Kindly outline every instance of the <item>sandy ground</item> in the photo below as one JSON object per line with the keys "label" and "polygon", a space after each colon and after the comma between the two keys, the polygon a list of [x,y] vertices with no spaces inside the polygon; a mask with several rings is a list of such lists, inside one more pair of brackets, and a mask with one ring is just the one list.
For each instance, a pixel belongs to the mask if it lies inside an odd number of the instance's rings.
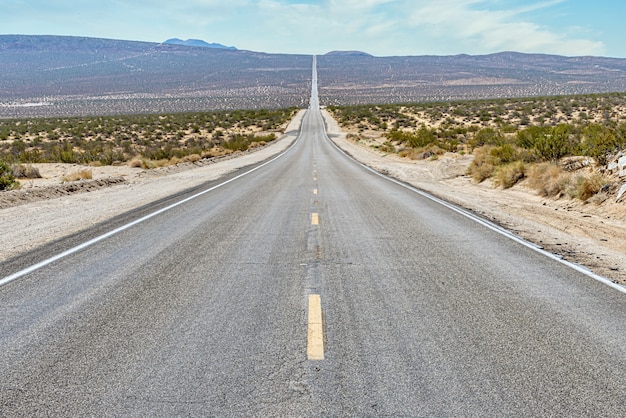
{"label": "sandy ground", "polygon": [[[376,169],[444,199],[474,211],[554,253],[574,262],[587,266],[594,272],[626,285],[626,206],[622,203],[587,204],[567,199],[558,200],[539,197],[531,190],[522,185],[506,190],[496,189],[487,182],[477,185],[464,173],[472,157],[448,154],[436,160],[414,161],[386,154],[348,139],[331,117],[324,112],[331,139],[352,156]],[[19,193],[7,192],[0,193],[0,262],[43,244],[73,233],[117,215],[190,187],[218,178],[241,167],[263,160],[284,150],[294,141],[303,116],[303,110],[288,126],[282,138],[257,151],[225,159],[153,170],[146,170],[124,166],[91,168],[94,180],[60,184],[61,177],[79,170],[84,167],[60,164],[38,165],[44,179],[24,182],[23,188]]]}

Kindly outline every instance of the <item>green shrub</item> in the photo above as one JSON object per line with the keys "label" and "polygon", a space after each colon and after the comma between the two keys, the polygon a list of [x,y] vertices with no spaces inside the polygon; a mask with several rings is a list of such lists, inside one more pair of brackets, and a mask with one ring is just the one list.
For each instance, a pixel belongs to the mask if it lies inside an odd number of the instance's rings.
{"label": "green shrub", "polygon": [[597,124],[592,124],[587,126],[583,130],[583,140],[582,147],[583,155],[593,157],[599,165],[606,165],[610,154],[615,151],[618,146],[617,138],[614,132],[610,128]]}
{"label": "green shrub", "polygon": [[411,147],[416,148],[424,147],[437,142],[437,138],[435,132],[435,130],[426,128],[424,125],[416,131],[412,132],[406,132],[395,130],[388,133],[387,136],[390,141],[397,141],[406,144]]}
{"label": "green shrub", "polygon": [[0,161],[0,190],[10,190],[19,187],[19,182],[16,181],[12,171],[8,164],[4,162]]}
{"label": "green shrub", "polygon": [[480,147],[486,145],[503,145],[505,142],[505,138],[503,134],[498,130],[491,128],[484,128],[479,130],[469,142],[469,144],[472,149]]}
{"label": "green shrub", "polygon": [[550,129],[549,133],[544,133],[537,138],[534,145],[534,148],[539,158],[548,161],[556,161],[565,156],[570,155],[573,148],[570,138],[570,129],[568,125],[562,124]]}
{"label": "green shrub", "polygon": [[490,154],[493,158],[494,163],[497,165],[509,163],[513,162],[519,159],[519,154],[516,148],[511,144],[504,144],[490,149]]}

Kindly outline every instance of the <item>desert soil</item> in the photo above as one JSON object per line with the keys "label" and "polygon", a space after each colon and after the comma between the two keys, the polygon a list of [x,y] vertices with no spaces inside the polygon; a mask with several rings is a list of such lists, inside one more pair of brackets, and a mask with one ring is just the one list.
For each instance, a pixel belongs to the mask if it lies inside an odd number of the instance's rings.
{"label": "desert soil", "polygon": [[[495,222],[520,236],[618,283],[626,284],[626,210],[624,203],[606,202],[599,205],[564,199],[543,198],[522,184],[507,190],[496,189],[488,182],[475,185],[465,173],[472,157],[455,154],[447,154],[434,161],[428,160],[415,161],[384,153],[349,139],[328,113],[324,112],[330,138],[341,148],[358,160],[380,171],[446,200],[471,210]],[[159,169],[147,170],[125,166],[111,167],[90,167],[94,179],[61,184],[61,178],[85,167],[62,164],[37,165],[44,179],[24,181],[21,191],[0,192],[0,261],[6,260],[51,241],[61,238],[120,214],[180,191],[220,177],[241,167],[261,161],[286,149],[295,139],[304,111],[301,111],[285,130],[287,134],[262,149],[220,159]]]}

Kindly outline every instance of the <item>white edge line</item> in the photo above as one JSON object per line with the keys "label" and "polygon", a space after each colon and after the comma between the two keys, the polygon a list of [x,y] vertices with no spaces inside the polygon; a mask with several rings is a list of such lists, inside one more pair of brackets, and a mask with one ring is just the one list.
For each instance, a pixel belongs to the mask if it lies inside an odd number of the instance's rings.
{"label": "white edge line", "polygon": [[[329,138],[324,129],[324,137],[336,148],[346,156],[367,170],[389,181],[431,200],[444,206],[486,227],[528,248],[579,272],[621,292],[626,294],[626,287],[616,283],[605,277],[597,274],[585,267],[575,263],[565,260],[560,256],[545,250],[539,246],[518,236],[518,235],[476,215],[467,210],[453,204],[415,187],[383,174],[364,164],[342,149]],[[319,113],[323,123],[324,119],[320,111]]]}
{"label": "white edge line", "polygon": [[301,129],[297,137],[289,147],[273,158],[258,166],[210,188],[165,207],[158,210],[92,239],[67,250],[33,265],[0,279],[0,287],[13,281],[48,265],[63,258],[73,254],[101,241],[165,212],[212,191],[256,171],[265,166],[277,160],[289,152],[298,142],[302,134]]}

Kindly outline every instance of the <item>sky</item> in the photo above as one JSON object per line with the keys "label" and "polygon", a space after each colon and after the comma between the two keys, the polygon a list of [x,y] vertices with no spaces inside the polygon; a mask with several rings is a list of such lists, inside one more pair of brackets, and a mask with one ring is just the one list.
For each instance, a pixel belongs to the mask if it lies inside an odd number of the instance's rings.
{"label": "sky", "polygon": [[159,42],[170,38],[201,39],[247,50],[276,53],[320,54],[335,50],[360,50],[377,56],[483,54],[509,51],[577,56],[588,55],[626,58],[626,1],[620,0],[303,0],[0,0],[0,34],[62,35]]}

